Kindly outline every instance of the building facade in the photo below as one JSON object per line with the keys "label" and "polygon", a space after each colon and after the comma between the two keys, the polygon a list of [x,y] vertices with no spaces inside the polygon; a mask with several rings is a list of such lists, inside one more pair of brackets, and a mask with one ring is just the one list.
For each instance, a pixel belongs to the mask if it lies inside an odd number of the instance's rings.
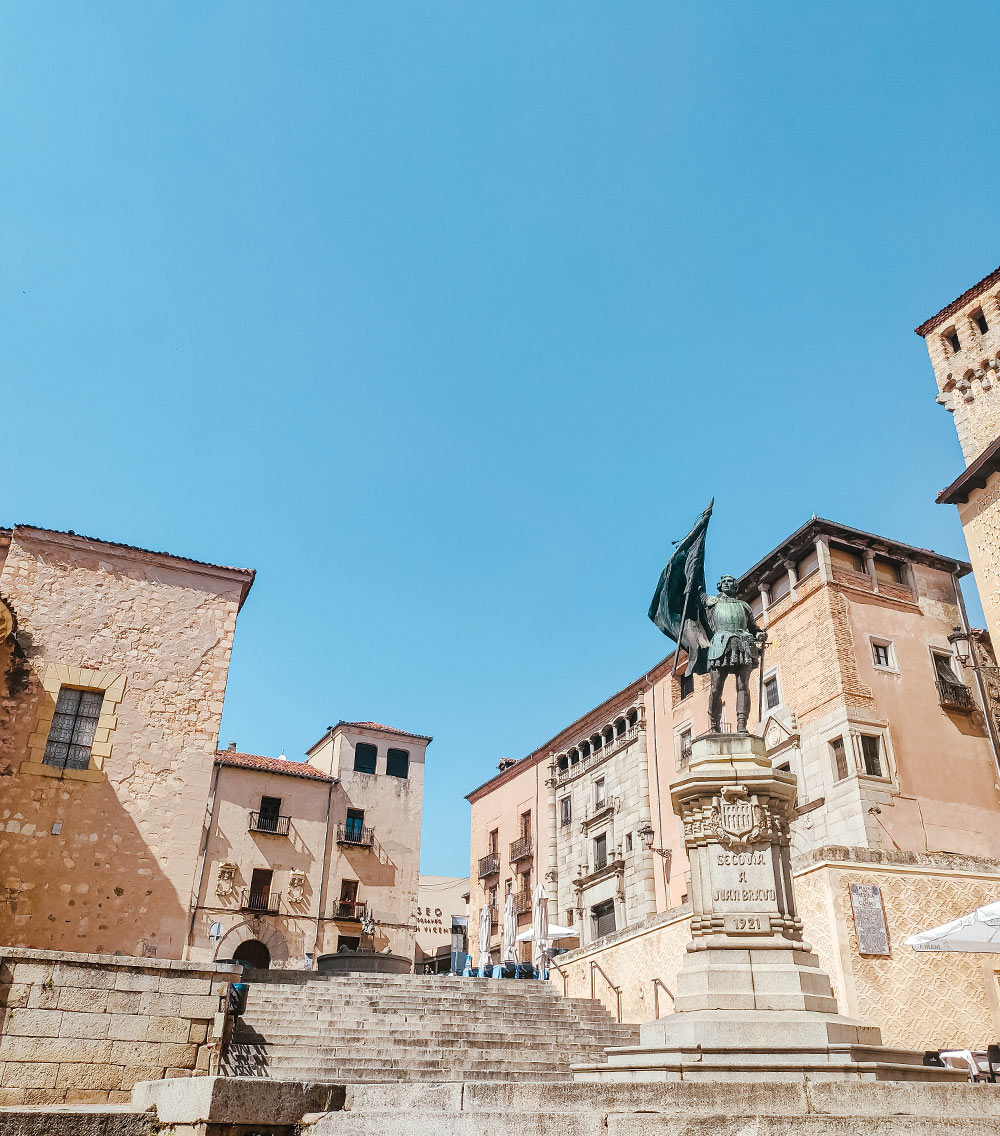
{"label": "building facade", "polygon": [[468,920],[469,878],[420,875],[416,908],[413,914],[417,946],[416,959],[416,972],[448,973],[452,968],[461,971],[468,949]]}
{"label": "building facade", "polygon": [[371,723],[339,722],[310,749],[307,763],[241,753],[233,747],[217,754],[205,853],[199,874],[198,903],[192,918],[189,954],[193,959],[236,958],[261,966],[310,968],[321,954],[362,947],[415,959],[415,926],[425,750],[430,739]]}
{"label": "building facade", "polygon": [[1000,681],[991,644],[1000,644],[1000,269],[995,270],[915,329],[925,341],[938,387],[937,402],[952,414],[966,468],[937,497],[938,502],[957,506],[986,618],[988,638],[974,638],[968,651],[982,667],[975,678],[989,711],[994,739],[1000,744]]}
{"label": "building facade", "polygon": [[[863,858],[877,853],[934,856],[938,876],[974,857],[979,872],[1000,861],[1000,799],[995,755],[979,691],[966,684],[948,636],[965,619],[957,582],[970,568],[959,560],[814,517],[739,577],[738,587],[769,634],[761,680],[765,738],[772,761],[795,772],[799,785],[792,849],[799,865],[812,865],[831,848],[850,849]],[[672,656],[469,795],[472,811],[470,926],[474,936],[483,902],[502,912],[504,891],[517,886],[520,824],[529,811],[535,817],[531,865],[550,895],[550,915],[575,929],[576,939],[561,942],[596,960],[608,945],[656,925],[665,944],[678,922],[686,920],[687,866],[680,825],[671,808],[670,787],[686,766],[692,739],[707,729],[708,676],[675,676]],[[653,977],[670,985],[670,960],[682,957],[665,949],[648,956],[658,969],[651,975],[625,967],[621,973],[646,992]],[[723,723],[735,721],[729,685]],[[837,885],[847,887],[853,876],[840,872]]]}
{"label": "building facade", "polygon": [[253,583],[253,571],[219,566],[71,534],[20,526],[0,531],[0,942],[10,946],[206,961],[241,954],[272,965],[306,966],[320,953],[361,944],[414,957],[425,748],[430,739],[367,722],[341,722],[327,730],[302,763],[216,749],[238,610]]}
{"label": "building facade", "polygon": [[0,531],[0,600],[6,613],[0,626],[0,940],[6,944],[49,949],[180,958],[184,947],[237,614],[253,582],[253,571],[223,567],[66,533],[21,526]]}

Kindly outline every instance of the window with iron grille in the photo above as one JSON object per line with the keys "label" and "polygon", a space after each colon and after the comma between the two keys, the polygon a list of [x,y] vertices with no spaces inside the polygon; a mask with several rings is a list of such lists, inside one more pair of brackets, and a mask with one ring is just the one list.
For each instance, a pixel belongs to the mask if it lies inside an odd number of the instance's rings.
{"label": "window with iron grille", "polygon": [[43,758],[44,764],[61,769],[87,769],[90,764],[92,747],[104,697],[103,692],[82,690],[63,686],[59,692]]}
{"label": "window with iron grille", "polygon": [[390,748],[387,752],[386,775],[404,779],[408,778],[409,752],[405,750]]}
{"label": "window with iron grille", "polygon": [[764,703],[765,709],[771,709],[780,704],[780,694],[777,676],[771,676],[765,680],[763,689],[764,693]]}
{"label": "window with iron grille", "polygon": [[614,932],[616,928],[614,899],[595,905],[592,909],[592,913],[595,923],[595,932],[597,937]]}
{"label": "window with iron grille", "polygon": [[561,826],[568,826],[572,821],[572,798],[568,796],[560,799],[560,822]]}
{"label": "window with iron grille", "polygon": [[881,741],[880,736],[861,734],[861,742],[862,756],[866,775],[878,777],[884,776],[882,768],[881,755]]}
{"label": "window with iron grille", "polygon": [[597,870],[603,869],[607,864],[607,838],[606,834],[602,834],[594,839],[594,869]]}
{"label": "window with iron grille", "polygon": [[369,743],[357,743],[355,747],[354,766],[354,771],[370,774],[376,774],[377,746]]}

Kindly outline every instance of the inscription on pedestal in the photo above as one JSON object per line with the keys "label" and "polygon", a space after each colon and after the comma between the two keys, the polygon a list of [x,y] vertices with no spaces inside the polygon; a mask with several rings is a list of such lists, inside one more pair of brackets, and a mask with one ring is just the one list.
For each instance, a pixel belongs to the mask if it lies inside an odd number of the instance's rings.
{"label": "inscription on pedestal", "polygon": [[771,856],[764,850],[758,847],[740,851],[717,851],[713,853],[711,862],[712,908],[715,912],[726,914],[732,913],[741,915],[772,910],[777,899]]}

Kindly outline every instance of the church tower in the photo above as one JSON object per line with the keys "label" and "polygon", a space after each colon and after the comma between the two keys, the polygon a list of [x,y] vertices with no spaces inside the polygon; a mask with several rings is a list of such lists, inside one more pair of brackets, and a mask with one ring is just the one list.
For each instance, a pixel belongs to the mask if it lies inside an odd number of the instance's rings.
{"label": "church tower", "polygon": [[957,505],[993,644],[1000,645],[1000,267],[915,329],[926,342],[939,392],[936,400],[952,414],[967,467],[936,499],[940,503]]}

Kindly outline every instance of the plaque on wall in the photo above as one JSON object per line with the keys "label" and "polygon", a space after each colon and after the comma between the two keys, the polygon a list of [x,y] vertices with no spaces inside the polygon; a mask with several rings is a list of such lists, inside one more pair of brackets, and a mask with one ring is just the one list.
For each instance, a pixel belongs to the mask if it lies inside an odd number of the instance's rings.
{"label": "plaque on wall", "polygon": [[891,953],[883,903],[880,888],[874,885],[858,884],[850,883],[849,890],[858,944],[859,955],[870,957],[890,957]]}

